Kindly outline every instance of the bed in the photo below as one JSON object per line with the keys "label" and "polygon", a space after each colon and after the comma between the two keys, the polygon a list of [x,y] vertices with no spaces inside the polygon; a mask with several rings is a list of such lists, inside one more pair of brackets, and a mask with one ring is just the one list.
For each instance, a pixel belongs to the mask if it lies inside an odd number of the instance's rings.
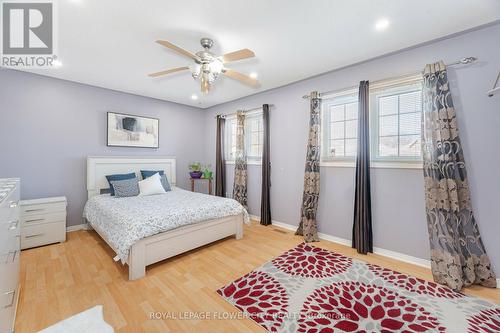
{"label": "bed", "polygon": [[[88,200],[84,209],[84,217],[88,223],[116,253],[115,259],[129,266],[129,280],[134,280],[145,276],[146,266],[210,243],[233,235],[238,239],[243,238],[243,224],[249,220],[247,211],[235,200],[186,191],[176,187],[176,170],[175,158],[140,158],[118,157],[87,157],[87,182]],[[142,197],[116,198],[100,192],[109,187],[105,175],[134,172],[139,175],[141,170],[163,170],[172,186],[173,190],[164,194]]]}

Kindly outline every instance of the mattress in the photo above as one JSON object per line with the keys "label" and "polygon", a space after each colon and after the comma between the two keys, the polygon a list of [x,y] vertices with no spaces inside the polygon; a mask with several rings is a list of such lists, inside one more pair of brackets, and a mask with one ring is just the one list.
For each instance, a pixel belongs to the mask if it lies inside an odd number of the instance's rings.
{"label": "mattress", "polygon": [[245,208],[235,200],[183,190],[177,187],[165,194],[119,198],[108,194],[95,196],[88,200],[84,208],[83,216],[92,226],[100,231],[117,253],[116,260],[126,262],[130,250],[133,244],[142,239],[159,233],[169,231],[184,226],[220,218],[242,214],[245,223],[249,223],[249,216]]}

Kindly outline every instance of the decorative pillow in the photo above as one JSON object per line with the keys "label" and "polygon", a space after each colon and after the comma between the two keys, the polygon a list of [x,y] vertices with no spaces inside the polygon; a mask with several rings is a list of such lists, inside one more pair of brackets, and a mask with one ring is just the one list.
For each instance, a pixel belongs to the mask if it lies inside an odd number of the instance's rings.
{"label": "decorative pillow", "polygon": [[139,188],[138,181],[137,177],[132,179],[120,180],[111,182],[113,186],[115,195],[117,197],[127,197],[138,196],[139,194]]}
{"label": "decorative pillow", "polygon": [[171,191],[171,187],[165,174],[163,170],[153,171],[142,170],[140,171],[143,178],[144,179],[148,178],[158,173],[160,176],[162,185],[166,192]]}
{"label": "decorative pillow", "polygon": [[149,178],[150,177],[157,173],[159,173],[161,177],[162,176],[164,175],[164,171],[162,170],[154,171],[142,170],[140,171],[143,179]]}
{"label": "decorative pillow", "polygon": [[157,173],[152,176],[143,180],[138,183],[140,191],[140,195],[143,196],[166,193],[165,190],[162,185],[160,175]]}
{"label": "decorative pillow", "polygon": [[167,178],[166,179],[166,175],[162,174],[160,180],[163,187],[166,192],[171,191],[171,187]]}
{"label": "decorative pillow", "polygon": [[114,190],[113,186],[111,182],[114,181],[130,179],[136,178],[136,174],[134,173],[130,173],[126,174],[121,174],[107,175],[106,178],[107,179],[109,184],[110,184],[110,192],[111,196],[114,196]]}

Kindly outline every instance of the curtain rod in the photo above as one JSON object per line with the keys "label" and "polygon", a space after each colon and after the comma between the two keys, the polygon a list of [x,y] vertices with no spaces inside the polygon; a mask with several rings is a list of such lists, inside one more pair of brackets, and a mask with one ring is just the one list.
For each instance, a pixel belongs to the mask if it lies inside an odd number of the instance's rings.
{"label": "curtain rod", "polygon": [[[479,59],[476,57],[466,57],[452,63],[445,65],[447,66],[464,65],[474,63]],[[334,90],[318,93],[319,97],[336,93],[343,91],[356,89],[359,86],[355,86],[351,87]],[[399,77],[388,78],[371,82],[369,83],[376,84],[385,81],[387,81],[395,79],[404,76],[411,76],[419,74],[422,74],[422,70],[418,72],[410,73],[405,75],[397,76]],[[304,99],[306,99],[310,98],[310,94],[305,95],[301,97]]]}
{"label": "curtain rod", "polygon": [[[262,105],[261,107],[257,107],[249,109],[240,109],[245,113],[250,112],[262,109]],[[228,116],[235,115],[236,113],[237,112],[232,112],[232,113],[217,115],[214,117],[217,118],[217,116],[222,116],[220,117],[224,118]],[[270,108],[275,106],[272,104],[268,104]]]}

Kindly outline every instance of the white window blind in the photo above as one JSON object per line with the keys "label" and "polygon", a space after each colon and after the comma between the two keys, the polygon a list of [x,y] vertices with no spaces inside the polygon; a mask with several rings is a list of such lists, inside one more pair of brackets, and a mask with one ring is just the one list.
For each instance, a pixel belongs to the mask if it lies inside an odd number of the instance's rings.
{"label": "white window blind", "polygon": [[246,117],[245,121],[246,123],[246,127],[245,129],[247,158],[253,160],[260,160],[262,156],[263,144],[263,120],[262,113],[258,113],[256,114],[252,114]]}
{"label": "white window blind", "polygon": [[373,150],[376,159],[409,160],[419,159],[421,155],[421,128],[422,106],[422,92],[421,87],[418,83],[417,85],[401,86],[380,91],[373,94],[373,99],[372,104],[374,109],[372,113],[375,119],[374,133],[375,137],[372,136],[374,145]]}
{"label": "white window blind", "polygon": [[236,118],[234,117],[226,118],[225,131],[225,136],[226,160],[230,161],[234,161],[236,152]]}

